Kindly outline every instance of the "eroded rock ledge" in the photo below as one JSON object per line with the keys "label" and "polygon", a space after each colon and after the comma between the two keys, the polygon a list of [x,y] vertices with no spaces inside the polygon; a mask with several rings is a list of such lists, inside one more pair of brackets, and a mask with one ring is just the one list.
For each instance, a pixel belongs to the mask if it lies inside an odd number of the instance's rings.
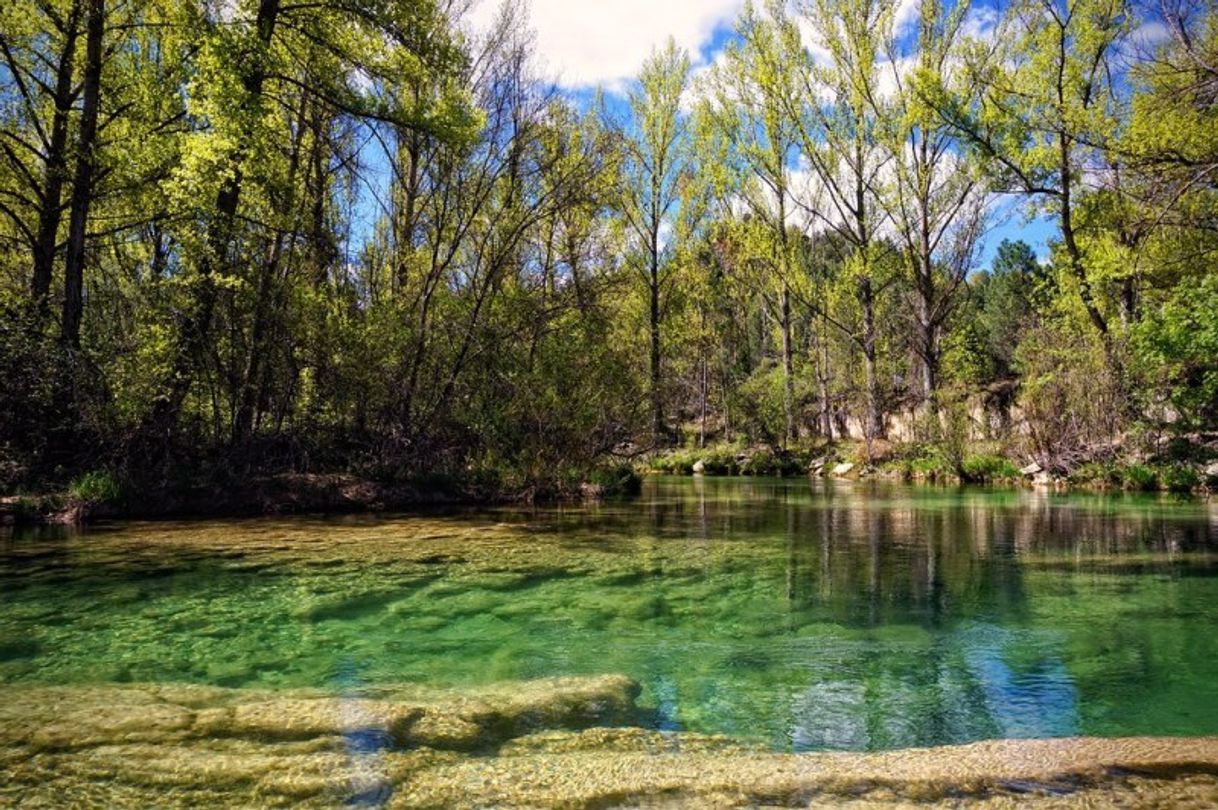
{"label": "eroded rock ledge", "polygon": [[638,686],[621,675],[584,679],[560,678],[461,691],[406,687],[355,690],[343,695],[308,690],[262,691],[175,685],[63,687],[5,687],[0,705],[0,806],[59,806],[67,795],[79,806],[333,806],[352,803],[392,807],[600,807],[621,805],[802,806],[827,801],[864,805],[930,801],[993,806],[1031,802],[1064,807],[1129,803],[1138,806],[1212,806],[1218,803],[1218,738],[1078,739],[980,742],[968,745],[870,754],[775,754],[725,738],[652,732],[634,726]]}

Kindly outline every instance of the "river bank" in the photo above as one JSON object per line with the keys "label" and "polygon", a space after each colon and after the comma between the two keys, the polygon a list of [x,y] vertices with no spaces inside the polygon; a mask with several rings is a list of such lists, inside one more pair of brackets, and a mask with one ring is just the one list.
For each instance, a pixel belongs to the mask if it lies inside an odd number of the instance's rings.
{"label": "river bank", "polygon": [[716,443],[702,448],[685,447],[654,454],[643,465],[651,472],[679,475],[732,476],[794,476],[846,480],[891,480],[953,485],[976,484],[1015,487],[1047,487],[1061,490],[1159,492],[1208,494],[1218,488],[1218,446],[1213,443],[1190,443],[1172,446],[1157,453],[1108,450],[1091,460],[1052,470],[1034,459],[1011,454],[995,444],[982,444],[948,453],[932,445],[875,441],[870,446],[861,442],[840,442],[788,449]]}
{"label": "river bank", "polygon": [[596,471],[585,480],[543,490],[533,486],[513,486],[477,477],[416,479],[404,482],[386,482],[348,473],[259,475],[229,481],[142,485],[116,478],[103,471],[85,476],[71,485],[46,494],[0,496],[0,525],[80,525],[101,520],[248,517],[283,514],[368,514],[467,505],[520,504],[594,499],[638,492],[639,478],[632,468],[618,466]]}

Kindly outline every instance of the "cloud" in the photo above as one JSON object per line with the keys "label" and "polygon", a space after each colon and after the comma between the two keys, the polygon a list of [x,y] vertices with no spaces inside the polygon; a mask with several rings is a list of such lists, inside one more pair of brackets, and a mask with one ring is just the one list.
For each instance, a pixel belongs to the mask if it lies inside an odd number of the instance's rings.
{"label": "cloud", "polygon": [[[732,24],[743,7],[744,0],[597,0],[578,2],[571,0],[531,0],[530,25],[536,33],[537,50],[544,67],[555,76],[560,85],[572,89],[600,87],[617,88],[638,73],[644,61],[654,48],[662,46],[670,36],[689,53],[695,63],[701,63],[702,50],[712,42],[716,30]],[[475,28],[484,30],[494,18],[498,8],[498,0],[479,0],[469,15]]]}

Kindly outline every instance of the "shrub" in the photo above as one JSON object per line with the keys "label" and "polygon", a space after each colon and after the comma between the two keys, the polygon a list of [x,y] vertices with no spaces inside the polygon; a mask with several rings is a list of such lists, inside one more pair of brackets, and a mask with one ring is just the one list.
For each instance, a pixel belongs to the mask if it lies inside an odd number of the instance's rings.
{"label": "shrub", "polygon": [[1190,466],[1174,464],[1162,468],[1160,474],[1161,483],[1163,488],[1172,492],[1190,492],[1201,484],[1201,478],[1197,471]]}
{"label": "shrub", "polygon": [[1109,486],[1120,486],[1124,484],[1122,470],[1110,463],[1096,462],[1088,462],[1076,468],[1070,472],[1068,479],[1071,484],[1082,485]]}
{"label": "shrub", "polygon": [[762,448],[758,449],[748,456],[741,466],[741,474],[751,476],[762,476],[778,474],[780,471],[777,457],[771,450]]}
{"label": "shrub", "polygon": [[608,495],[629,495],[638,494],[641,489],[641,479],[631,464],[619,464],[613,466],[596,469],[590,476],[590,482],[602,488],[603,494]]}
{"label": "shrub", "polygon": [[911,476],[925,478],[931,480],[936,480],[955,475],[956,471],[954,466],[946,459],[935,451],[909,460],[908,465],[908,471]]}
{"label": "shrub", "polygon": [[709,475],[732,475],[739,471],[737,456],[738,451],[736,447],[729,445],[719,445],[694,453],[696,460],[702,460],[704,472]]}
{"label": "shrub", "polygon": [[123,493],[123,487],[121,481],[110,470],[101,469],[88,472],[73,481],[69,486],[69,494],[73,500],[84,503],[115,503],[121,500]]}
{"label": "shrub", "polygon": [[968,456],[962,461],[961,469],[965,480],[973,482],[990,482],[998,480],[1019,478],[1020,470],[1009,460],[1004,457],[996,455],[981,454]]}
{"label": "shrub", "polygon": [[692,473],[693,464],[697,461],[691,450],[676,449],[653,458],[650,464],[651,468],[659,472],[680,475],[688,475]]}
{"label": "shrub", "polygon": [[1150,491],[1158,488],[1158,477],[1153,469],[1144,465],[1134,464],[1124,468],[1121,473],[1121,479],[1124,486],[1129,489],[1144,491]]}

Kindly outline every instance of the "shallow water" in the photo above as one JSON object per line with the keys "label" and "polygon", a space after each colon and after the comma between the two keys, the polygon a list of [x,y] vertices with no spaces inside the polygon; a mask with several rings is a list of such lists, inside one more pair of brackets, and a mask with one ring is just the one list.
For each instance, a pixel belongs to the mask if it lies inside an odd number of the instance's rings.
{"label": "shallow water", "polygon": [[341,695],[392,683],[464,688],[550,676],[624,674],[641,684],[639,725],[656,729],[727,735],[778,751],[879,750],[1006,738],[1218,735],[1218,509],[1203,502],[1128,496],[1069,495],[770,480],[648,479],[641,498],[591,507],[481,511],[394,518],[286,519],[117,525],[80,532],[25,533],[0,540],[0,695],[36,685],[183,683],[276,690],[311,688]]}

